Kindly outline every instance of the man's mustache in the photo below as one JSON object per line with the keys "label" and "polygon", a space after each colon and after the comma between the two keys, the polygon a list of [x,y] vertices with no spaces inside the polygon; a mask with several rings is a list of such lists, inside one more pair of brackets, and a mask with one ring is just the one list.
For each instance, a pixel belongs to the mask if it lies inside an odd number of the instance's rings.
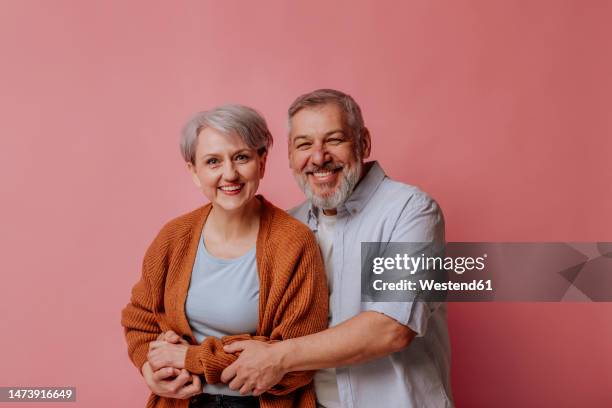
{"label": "man's mustache", "polygon": [[304,173],[312,173],[322,171],[333,171],[344,168],[343,167],[343,166],[344,165],[331,162],[327,163],[326,163],[321,166],[309,166],[305,168]]}

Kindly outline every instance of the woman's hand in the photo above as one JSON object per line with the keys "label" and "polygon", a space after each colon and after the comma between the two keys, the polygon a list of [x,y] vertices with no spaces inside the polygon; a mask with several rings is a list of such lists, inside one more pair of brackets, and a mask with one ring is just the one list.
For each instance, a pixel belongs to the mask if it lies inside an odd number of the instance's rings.
{"label": "woman's hand", "polygon": [[173,344],[163,340],[158,340],[150,343],[149,346],[149,352],[147,356],[148,362],[153,371],[156,371],[165,367],[181,369],[185,368],[185,361],[188,345],[184,344]]}
{"label": "woman's hand", "polygon": [[178,344],[178,343],[187,345],[189,344],[186,340],[182,338],[175,332],[171,330],[168,330],[168,331],[161,333],[157,338],[158,341],[165,341],[169,343]]}
{"label": "woman's hand", "polygon": [[176,368],[168,367],[163,368],[154,372],[149,363],[146,361],[141,370],[144,378],[147,385],[154,394],[163,397],[181,399],[187,399],[202,392],[202,385],[199,376],[190,374],[186,369],[180,370]]}
{"label": "woman's hand", "polygon": [[[152,369],[155,371],[159,370],[163,367],[184,368],[184,355],[181,364],[180,355],[176,354],[178,350],[171,350],[159,351],[153,354],[154,358],[153,363],[151,359],[152,351],[161,348],[165,348],[164,342],[167,345],[180,344],[187,347],[190,344],[173,331],[169,330],[160,334],[157,338],[157,340],[149,344],[149,350],[148,359]],[[168,359],[169,358],[178,358],[175,362],[177,364],[162,364],[164,359]],[[186,353],[186,348],[185,349],[185,355]]]}

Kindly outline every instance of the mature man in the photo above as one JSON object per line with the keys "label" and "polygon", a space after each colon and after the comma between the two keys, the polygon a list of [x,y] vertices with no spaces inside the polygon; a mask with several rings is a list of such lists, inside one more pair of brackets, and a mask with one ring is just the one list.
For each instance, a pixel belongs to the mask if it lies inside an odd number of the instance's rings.
{"label": "mature man", "polygon": [[238,360],[223,372],[222,380],[230,383],[231,388],[258,395],[277,383],[287,371],[316,370],[315,383],[319,404],[324,407],[453,407],[450,384],[450,353],[444,304],[420,302],[362,302],[360,286],[360,242],[435,242],[444,240],[444,220],[438,205],[418,188],[390,180],[377,162],[364,163],[371,150],[370,134],[364,123],[360,109],[352,97],[336,90],[322,89],[298,97],[289,109],[289,162],[295,177],[308,200],[291,212],[295,217],[310,226],[317,236],[324,258],[330,289],[330,328],[322,332],[273,344],[252,341],[238,342],[226,347],[226,352],[242,351]]}

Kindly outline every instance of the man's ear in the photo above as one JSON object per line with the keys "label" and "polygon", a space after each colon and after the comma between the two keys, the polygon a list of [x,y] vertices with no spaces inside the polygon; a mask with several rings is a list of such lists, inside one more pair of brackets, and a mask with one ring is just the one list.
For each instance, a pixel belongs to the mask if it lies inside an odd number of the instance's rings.
{"label": "man's ear", "polygon": [[288,155],[288,159],[289,167],[291,168],[292,151],[291,144],[291,136],[289,133],[287,141],[287,147],[288,147],[287,151]]}
{"label": "man's ear", "polygon": [[192,180],[197,187],[200,188],[201,188],[201,184],[196,172],[195,166],[193,163],[189,162],[187,162],[187,168],[190,173],[191,173],[192,179]]}
{"label": "man's ear", "polygon": [[371,142],[370,133],[368,129],[364,127],[364,128],[361,140],[362,148],[362,157],[361,159],[363,160],[369,157],[371,152]]}

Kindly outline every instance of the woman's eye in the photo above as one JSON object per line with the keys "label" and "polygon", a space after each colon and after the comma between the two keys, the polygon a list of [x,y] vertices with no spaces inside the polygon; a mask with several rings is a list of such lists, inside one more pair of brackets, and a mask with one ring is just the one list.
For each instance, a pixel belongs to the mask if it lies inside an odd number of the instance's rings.
{"label": "woman's eye", "polygon": [[247,161],[249,158],[249,156],[244,154],[240,154],[236,156],[236,160],[242,162]]}
{"label": "woman's eye", "polygon": [[209,165],[213,165],[218,164],[218,159],[214,158],[210,158],[206,160],[206,164]]}
{"label": "woman's eye", "polygon": [[342,142],[342,139],[336,138],[330,138],[332,139],[328,139],[327,142],[333,145],[336,145]]}

